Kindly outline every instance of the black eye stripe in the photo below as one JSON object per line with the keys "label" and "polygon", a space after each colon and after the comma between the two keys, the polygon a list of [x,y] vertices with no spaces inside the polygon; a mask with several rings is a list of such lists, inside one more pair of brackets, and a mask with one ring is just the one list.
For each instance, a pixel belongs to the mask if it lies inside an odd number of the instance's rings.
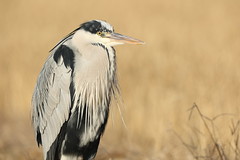
{"label": "black eye stripe", "polygon": [[79,27],[83,29],[84,29],[84,30],[89,32],[95,34],[100,31],[101,32],[112,32],[112,31],[102,26],[100,22],[94,20],[92,21],[91,21],[84,23]]}
{"label": "black eye stripe", "polygon": [[110,32],[111,33],[113,31],[106,29],[105,29],[101,32]]}

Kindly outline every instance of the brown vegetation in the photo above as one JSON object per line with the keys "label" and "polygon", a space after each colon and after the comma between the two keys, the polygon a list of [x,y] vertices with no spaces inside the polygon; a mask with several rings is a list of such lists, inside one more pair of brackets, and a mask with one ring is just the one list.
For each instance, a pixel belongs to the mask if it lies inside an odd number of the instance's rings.
{"label": "brown vegetation", "polygon": [[[129,1],[124,0],[120,1],[88,1],[74,0],[70,1],[58,0],[53,1],[39,0],[32,1],[26,0],[17,0],[5,1],[1,0],[0,5],[0,123],[0,159],[7,160],[38,160],[42,159],[41,149],[38,149],[33,136],[30,119],[30,107],[31,97],[37,76],[50,50],[57,42],[81,23],[93,19],[103,19],[115,26],[115,31],[144,40],[147,43],[143,46],[134,46],[128,45],[116,47],[118,62],[118,72],[123,102],[121,106],[126,128],[122,123],[117,107],[113,103],[110,119],[99,149],[97,159],[133,160],[137,159],[155,160],[162,159],[166,160],[211,159],[223,159],[224,155],[230,160],[239,158],[238,143],[239,127],[240,99],[240,9],[240,1],[236,0],[185,0],[181,1],[177,0],[170,1],[158,0],[139,1],[135,0]],[[195,101],[199,106],[201,113],[194,111],[188,121],[188,110]],[[214,130],[211,123],[200,115],[211,117],[223,114],[230,114],[230,116],[221,116],[214,121]],[[222,144],[218,152],[218,144]],[[214,134],[214,140],[210,137]],[[206,130],[208,125],[210,131]]]}

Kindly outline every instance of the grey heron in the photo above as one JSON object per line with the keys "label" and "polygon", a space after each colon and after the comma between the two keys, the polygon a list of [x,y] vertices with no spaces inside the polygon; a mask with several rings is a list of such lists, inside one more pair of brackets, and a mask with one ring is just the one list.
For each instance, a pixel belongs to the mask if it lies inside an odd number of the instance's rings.
{"label": "grey heron", "polygon": [[134,38],[115,33],[112,26],[107,22],[99,20],[93,20],[82,24],[58,43],[51,51],[38,77],[32,99],[32,121],[35,132],[35,135],[38,145],[42,145],[44,160],[78,160],[76,159],[89,160],[94,159],[97,152],[100,139],[104,131],[107,121],[109,113],[109,108],[111,97],[117,89],[116,66],[116,56],[113,46],[126,43],[135,44],[143,44],[143,42]]}

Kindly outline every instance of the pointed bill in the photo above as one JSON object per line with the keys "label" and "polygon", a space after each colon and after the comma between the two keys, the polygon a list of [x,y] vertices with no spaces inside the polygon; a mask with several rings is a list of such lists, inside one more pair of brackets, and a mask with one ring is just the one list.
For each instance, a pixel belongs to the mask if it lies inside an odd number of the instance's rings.
{"label": "pointed bill", "polygon": [[140,40],[127,36],[117,33],[111,33],[106,35],[105,36],[105,37],[110,39],[111,41],[119,43],[125,43],[132,44],[136,44],[140,45],[145,43],[144,42]]}

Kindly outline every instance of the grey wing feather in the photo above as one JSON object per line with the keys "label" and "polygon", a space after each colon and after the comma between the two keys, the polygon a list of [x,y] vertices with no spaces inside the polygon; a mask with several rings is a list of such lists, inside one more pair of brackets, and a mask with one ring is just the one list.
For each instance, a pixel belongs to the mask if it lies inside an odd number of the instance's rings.
{"label": "grey wing feather", "polygon": [[55,62],[52,53],[47,60],[38,78],[37,85],[36,85],[32,100],[32,119],[35,132],[38,142],[42,144],[44,153],[44,159],[46,159],[46,155],[52,144],[56,138],[60,131],[61,127],[65,121],[69,119],[69,112],[71,104],[71,97],[69,88],[71,81],[71,75],[72,69],[64,65],[62,56],[59,58],[58,63]]}

